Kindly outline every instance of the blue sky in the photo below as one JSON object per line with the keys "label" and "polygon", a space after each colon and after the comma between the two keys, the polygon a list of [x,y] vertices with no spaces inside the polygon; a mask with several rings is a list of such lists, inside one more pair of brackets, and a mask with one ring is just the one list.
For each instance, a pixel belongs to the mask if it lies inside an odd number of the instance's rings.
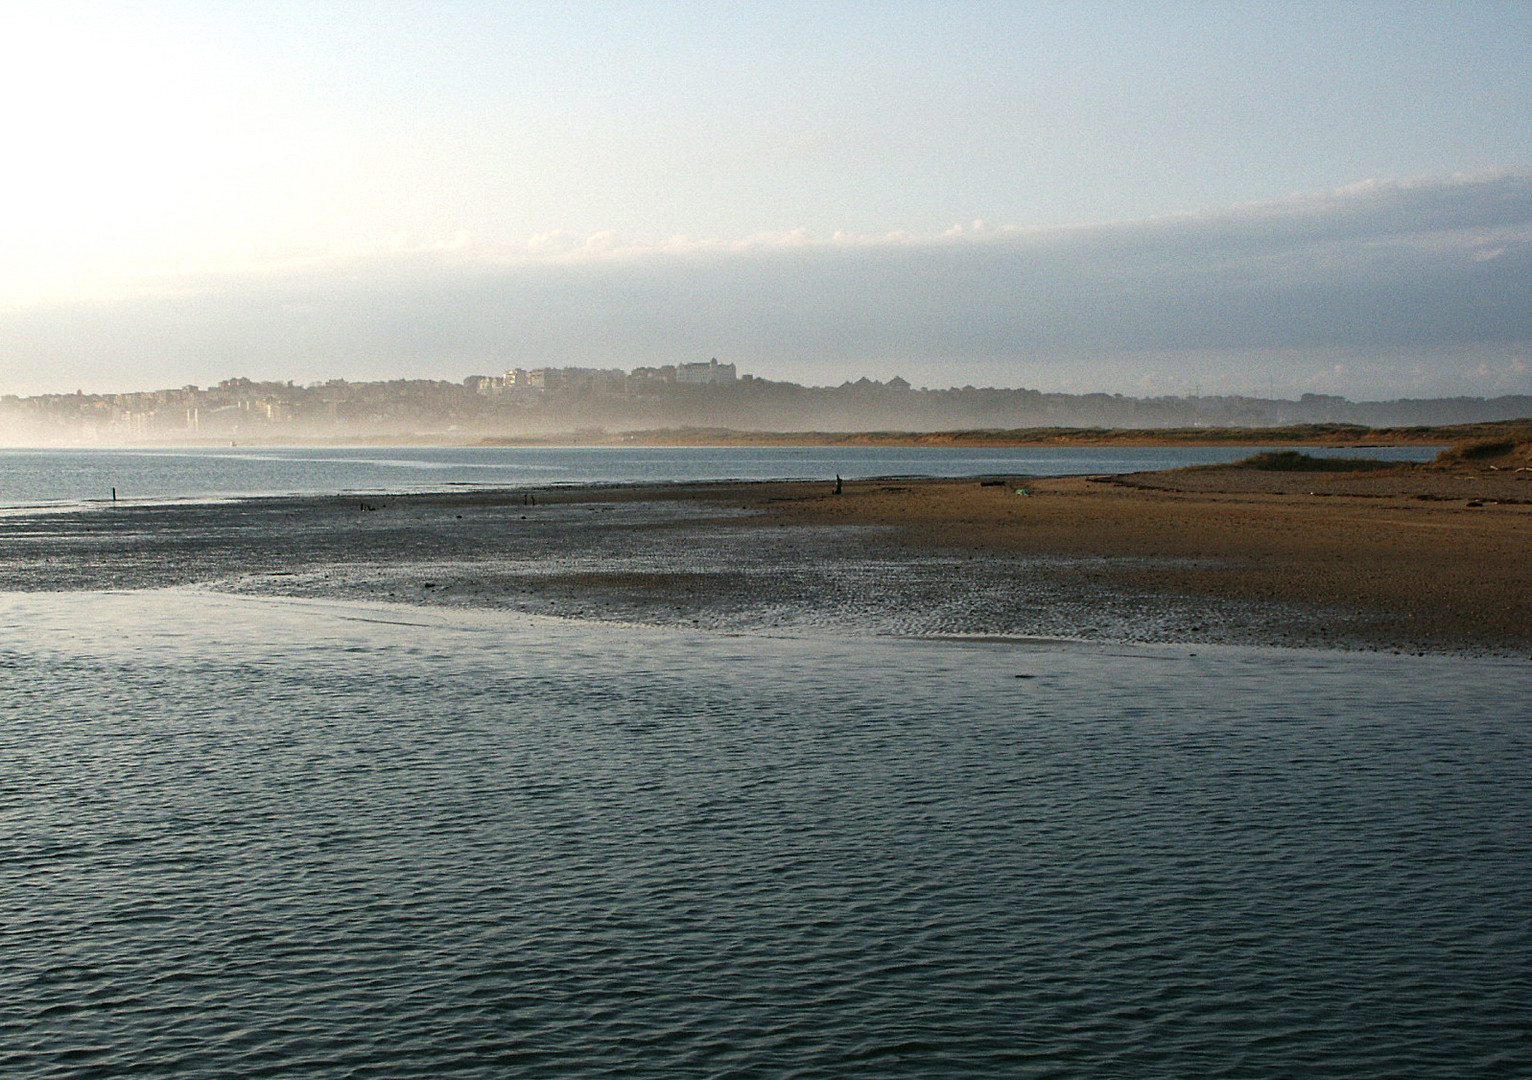
{"label": "blue sky", "polygon": [[0,181],[0,393],[129,389],[227,378],[455,377],[517,365],[629,366],[719,356],[760,375],[816,383],[901,374],[920,385],[985,384],[1139,393],[1327,391],[1367,398],[1532,391],[1532,78],[1532,4],[1108,4],[144,3],[0,4],[0,128],[13,166]]}

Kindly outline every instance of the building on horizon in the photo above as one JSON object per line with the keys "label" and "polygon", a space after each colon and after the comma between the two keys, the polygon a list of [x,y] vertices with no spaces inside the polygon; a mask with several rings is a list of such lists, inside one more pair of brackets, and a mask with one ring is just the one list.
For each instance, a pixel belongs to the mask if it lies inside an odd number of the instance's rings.
{"label": "building on horizon", "polygon": [[737,379],[736,368],[733,363],[721,364],[714,358],[707,362],[683,363],[676,365],[675,383],[683,385],[732,385]]}

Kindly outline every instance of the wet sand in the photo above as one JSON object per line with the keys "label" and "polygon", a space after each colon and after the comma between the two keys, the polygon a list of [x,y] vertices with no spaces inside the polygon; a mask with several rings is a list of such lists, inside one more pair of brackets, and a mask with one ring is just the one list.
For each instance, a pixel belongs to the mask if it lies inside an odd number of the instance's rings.
{"label": "wet sand", "polygon": [[14,590],[144,588],[185,585],[248,593],[489,607],[560,616],[741,632],[1062,637],[1082,640],[1292,645],[1529,655],[1532,641],[1532,474],[1391,470],[1383,474],[1252,474],[1249,470],[1207,469],[1111,478],[891,480],[848,483],[839,496],[824,482],[723,484],[358,498],[277,498],[204,505],[114,506],[64,513],[13,513],[0,520],[0,588]]}
{"label": "wet sand", "polygon": [[1407,471],[1360,475],[1265,473],[1234,469],[1202,469],[1125,477],[1045,479],[988,487],[959,483],[888,483],[850,486],[841,498],[818,496],[777,510],[782,518],[883,526],[910,548],[970,552],[996,558],[1056,560],[1050,572],[1070,583],[1144,600],[1146,613],[1185,609],[1191,597],[1205,602],[1208,620],[1178,631],[1187,638],[1409,649],[1484,649],[1524,654],[1532,643],[1532,476]]}

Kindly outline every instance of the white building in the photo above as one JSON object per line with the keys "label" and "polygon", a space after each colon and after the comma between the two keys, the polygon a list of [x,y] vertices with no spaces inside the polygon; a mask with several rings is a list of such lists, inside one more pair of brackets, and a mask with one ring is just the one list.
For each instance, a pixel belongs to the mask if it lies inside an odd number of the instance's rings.
{"label": "white building", "polygon": [[727,385],[736,382],[736,369],[734,363],[720,364],[715,358],[706,363],[683,363],[676,366],[675,383],[685,385]]}

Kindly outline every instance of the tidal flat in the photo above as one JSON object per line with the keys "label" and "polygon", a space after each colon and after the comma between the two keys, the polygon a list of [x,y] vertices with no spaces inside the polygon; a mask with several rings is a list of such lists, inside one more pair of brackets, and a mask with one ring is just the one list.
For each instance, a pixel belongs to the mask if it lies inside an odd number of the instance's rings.
{"label": "tidal flat", "polygon": [[192,586],[237,593],[479,607],[632,624],[778,633],[830,631],[887,636],[1012,636],[1094,641],[1272,645],[1530,656],[1532,640],[1532,484],[1515,474],[1487,479],[1418,472],[1263,476],[1232,468],[1107,477],[867,480],[846,483],[838,495],[828,481],[594,486],[441,494],[282,497],[8,512],[0,525],[0,585],[15,591]]}
{"label": "tidal flat", "polygon": [[1464,499],[1440,476],[1431,490],[1353,490],[1361,477],[1313,477],[1301,493],[1204,472],[1163,477],[943,480],[624,486],[393,496],[267,498],[7,512],[0,522],[0,911],[0,1068],[11,1077],[798,1076],[802,1077],[1316,1075],[1391,1078],[1521,1075],[1532,1069],[1528,834],[1532,829],[1532,734],[1526,711],[1527,513],[1509,476],[1502,500]]}

